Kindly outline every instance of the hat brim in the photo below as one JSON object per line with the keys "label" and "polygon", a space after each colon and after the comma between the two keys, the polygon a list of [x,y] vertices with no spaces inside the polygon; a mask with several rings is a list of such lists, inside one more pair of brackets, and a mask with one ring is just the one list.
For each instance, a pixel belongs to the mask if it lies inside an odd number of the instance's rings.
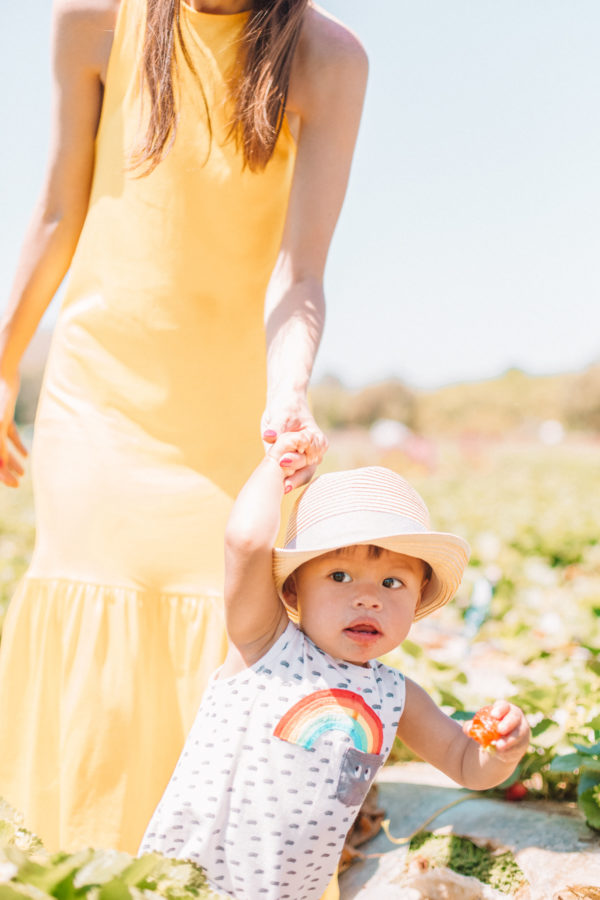
{"label": "hat brim", "polygon": [[[454,534],[439,532],[413,533],[372,536],[368,540],[352,541],[352,544],[375,545],[394,552],[422,559],[431,566],[432,574],[415,613],[415,620],[419,620],[443,606],[453,598],[459,586],[470,555],[470,548],[465,540]],[[314,558],[340,548],[339,541],[328,546],[298,549],[275,548],[273,552],[273,572],[276,588],[280,596],[286,579],[303,564]]]}

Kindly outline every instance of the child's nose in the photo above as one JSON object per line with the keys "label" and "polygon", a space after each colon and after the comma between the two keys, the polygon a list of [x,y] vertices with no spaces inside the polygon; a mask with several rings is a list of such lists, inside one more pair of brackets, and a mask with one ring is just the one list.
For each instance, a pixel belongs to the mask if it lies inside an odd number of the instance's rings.
{"label": "child's nose", "polygon": [[357,585],[357,591],[354,598],[353,603],[356,608],[380,609],[382,607],[382,603],[377,586],[371,585]]}

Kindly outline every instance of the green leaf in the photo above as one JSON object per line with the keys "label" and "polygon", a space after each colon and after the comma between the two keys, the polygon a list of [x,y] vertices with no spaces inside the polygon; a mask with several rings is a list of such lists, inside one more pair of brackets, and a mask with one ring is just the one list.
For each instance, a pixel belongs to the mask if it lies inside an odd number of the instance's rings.
{"label": "green leaf", "polygon": [[519,764],[512,774],[503,782],[497,786],[499,790],[503,790],[511,786],[517,782],[521,780],[521,764]]}
{"label": "green leaf", "polygon": [[598,806],[593,793],[593,788],[590,788],[583,793],[579,798],[578,802],[586,817],[588,825],[596,830],[600,830],[600,806]]}
{"label": "green leaf", "polygon": [[51,896],[30,885],[12,884],[0,884],[0,900],[23,900],[23,898],[30,898],[30,900],[45,900]]}
{"label": "green leaf", "polygon": [[550,765],[550,770],[560,772],[572,772],[580,768],[587,763],[588,757],[582,755],[577,753],[572,753],[554,757]]}
{"label": "green leaf", "polygon": [[[46,893],[64,900],[75,893],[67,887],[66,883],[70,881],[79,868],[88,861],[93,852],[88,849],[72,855],[62,854],[55,854],[46,865],[41,865],[28,858],[20,867],[15,880],[21,883],[35,886]],[[62,890],[58,888],[64,883]]]}
{"label": "green leaf", "polygon": [[156,869],[158,861],[162,859],[158,854],[145,854],[144,856],[134,859],[131,863],[121,874],[121,880],[126,884],[132,887],[142,885]]}
{"label": "green leaf", "polygon": [[462,704],[458,698],[450,692],[442,688],[438,689],[439,698],[439,702],[441,706],[448,706],[456,708],[460,708]]}
{"label": "green leaf", "polygon": [[581,774],[578,781],[578,796],[580,796],[587,791],[593,788],[600,783],[600,773],[584,771]]}
{"label": "green leaf", "polygon": [[586,745],[578,743],[573,742],[573,746],[581,753],[590,756],[592,756],[600,754],[600,742],[596,743],[593,745]]}
{"label": "green leaf", "polygon": [[536,737],[542,734],[549,728],[556,725],[556,723],[552,718],[545,717],[538,723],[532,727],[531,732],[532,737]]}
{"label": "green leaf", "polygon": [[104,884],[99,888],[98,895],[98,900],[131,900],[129,889],[118,877],[113,880]]}
{"label": "green leaf", "polygon": [[132,864],[132,857],[128,854],[114,850],[107,850],[103,851],[96,851],[88,862],[79,869],[74,878],[74,885],[77,889],[95,885],[102,885],[110,881],[116,876],[121,874]]}
{"label": "green leaf", "polygon": [[474,715],[474,712],[464,711],[466,710],[457,709],[451,714],[450,718],[456,721],[468,721],[472,719]]}
{"label": "green leaf", "polygon": [[423,655],[423,651],[421,647],[409,640],[405,640],[401,645],[402,651],[415,658],[419,658]]}

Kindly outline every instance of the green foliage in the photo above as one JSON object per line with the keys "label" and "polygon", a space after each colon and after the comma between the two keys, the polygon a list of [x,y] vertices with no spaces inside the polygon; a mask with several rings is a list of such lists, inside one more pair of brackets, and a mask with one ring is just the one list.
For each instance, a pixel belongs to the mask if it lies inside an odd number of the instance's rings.
{"label": "green foliage", "polygon": [[[596,442],[571,439],[550,448],[533,441],[437,441],[438,465],[433,473],[400,458],[398,467],[426,498],[435,528],[464,535],[472,546],[472,561],[455,601],[414,627],[409,639],[387,659],[419,683],[450,713],[457,711],[465,715],[501,695],[523,707],[532,727],[532,743],[512,779],[524,781],[533,796],[578,801],[593,828],[596,821],[594,788],[600,781],[592,748],[600,741],[600,548],[597,519],[600,502],[600,455]],[[26,566],[33,544],[33,516],[29,483],[17,491],[3,490],[0,517],[0,600],[7,601]],[[331,434],[331,446],[323,470],[389,462],[385,454],[371,445],[366,432],[351,431]],[[485,576],[493,579],[495,590],[489,615],[473,639],[465,637],[465,620],[475,579]],[[411,752],[397,744],[392,759],[411,759]],[[553,759],[570,756],[573,765],[564,772]]]}
{"label": "green foliage", "polygon": [[473,877],[497,890],[511,895],[527,882],[524,874],[519,867],[510,851],[493,851],[486,847],[480,847],[468,839],[454,834],[436,834],[429,832],[421,832],[412,838],[409,848],[409,856],[424,859],[432,866],[445,866],[462,875]]}
{"label": "green foliage", "polygon": [[210,900],[217,896],[208,888],[203,872],[192,863],[165,859],[158,854],[147,854],[138,859],[116,851],[85,850],[74,854],[53,854],[40,861],[32,858],[15,847],[5,846],[0,848],[0,900],[21,900],[26,897],[36,900],[78,900],[83,897],[92,900],[157,900],[164,897],[168,900]]}
{"label": "green foliage", "polygon": [[[592,721],[586,723],[583,735],[571,735],[571,744],[575,751],[554,757],[551,762],[550,767],[551,771],[573,773],[577,776],[578,786],[578,803],[583,812],[590,827],[600,831],[600,717],[596,716]],[[588,735],[592,735],[591,740],[587,740]]]}
{"label": "green foliage", "polygon": [[311,391],[311,398],[316,419],[326,431],[347,427],[369,427],[379,419],[392,419],[402,422],[412,428],[416,427],[416,393],[396,379],[374,384],[355,391],[346,390],[339,380],[329,376]]}
{"label": "green foliage", "polygon": [[167,859],[158,854],[146,854],[138,859],[117,850],[99,850],[87,849],[73,854],[61,853],[50,854],[43,847],[38,838],[23,827],[21,816],[0,799],[0,900],[85,900],[185,900],[215,900],[217,895],[208,887],[203,871],[191,862]]}
{"label": "green foliage", "polygon": [[500,377],[484,381],[451,385],[432,391],[413,390],[396,379],[369,385],[358,390],[348,390],[335,376],[326,377],[312,389],[312,395],[316,418],[326,430],[360,425],[367,428],[379,418],[394,418],[420,433],[438,438],[442,436],[483,436],[505,438],[507,434],[519,432],[534,435],[543,421],[552,420],[560,422],[569,430],[600,432],[600,364],[582,373],[550,376],[530,376],[517,369],[509,370]]}
{"label": "green foliage", "polygon": [[[532,726],[531,746],[510,781],[523,781],[532,797],[579,801],[591,826],[597,820],[590,791],[599,781],[593,749],[600,735],[600,673],[600,547],[598,543],[597,510],[600,506],[600,457],[596,445],[579,442],[546,448],[529,443],[505,443],[459,451],[456,444],[445,445],[435,474],[411,473],[411,480],[427,500],[436,528],[464,534],[472,545],[474,561],[454,602],[414,627],[408,640],[387,659],[419,683],[456,718],[470,718],[472,711],[501,695],[522,707]],[[472,641],[464,637],[464,616],[469,607],[472,584],[483,575],[492,577],[496,585],[489,616]],[[394,760],[412,758],[404,747],[394,749]],[[573,754],[571,769],[552,760]]]}
{"label": "green foliage", "polygon": [[38,838],[24,827],[22,816],[0,798],[0,900],[51,900],[163,900],[215,900],[217,895],[208,887],[203,870],[189,861],[171,860],[157,854],[146,854],[138,859],[120,851],[86,849],[76,853],[48,853]]}
{"label": "green foliage", "polygon": [[575,378],[568,393],[566,408],[565,422],[571,427],[581,429],[592,429],[600,432],[600,365],[595,365]]}

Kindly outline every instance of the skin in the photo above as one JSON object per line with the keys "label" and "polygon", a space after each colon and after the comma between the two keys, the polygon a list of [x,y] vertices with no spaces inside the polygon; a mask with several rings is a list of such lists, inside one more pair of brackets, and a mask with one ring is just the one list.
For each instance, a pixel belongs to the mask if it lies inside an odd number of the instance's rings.
{"label": "skin", "polygon": [[358,665],[367,665],[369,660],[385,654],[404,641],[409,631],[424,585],[424,565],[421,560],[383,549],[380,556],[372,558],[366,545],[341,548],[313,559],[298,568],[286,582],[284,598],[288,606],[297,611],[300,626],[316,645],[334,657]]}
{"label": "skin", "polygon": [[[358,545],[319,555],[298,568],[287,580],[283,590],[286,603],[297,612],[301,629],[323,650],[349,663],[362,666],[401,643],[408,635],[425,583],[423,561],[385,550],[375,557],[366,546]],[[218,677],[227,678],[256,663],[267,652],[289,624],[288,613],[276,591],[272,575],[272,550],[279,530],[280,506],[287,478],[303,466],[315,437],[311,429],[281,435],[243,488],[234,505],[226,531],[226,558],[225,608],[230,650]],[[506,701],[496,701],[492,714],[497,718],[500,737],[492,754],[466,735],[470,722],[462,728],[439,709],[423,689],[410,679],[406,679],[406,699],[397,734],[416,754],[470,790],[484,790],[503,782],[513,771],[529,745],[530,731],[522,710]]]}
{"label": "skin", "polygon": [[[265,324],[267,351],[267,399],[261,426],[267,448],[281,432],[310,428],[313,435],[301,468],[290,471],[288,485],[294,487],[309,479],[328,445],[308,407],[307,390],[324,323],[323,273],[328,250],[346,190],[363,103],[368,67],[366,55],[360,43],[344,26],[313,5],[308,9],[292,69],[287,112],[289,124],[298,141],[296,165],[282,242],[265,301]],[[12,420],[19,386],[19,363],[44,313],[69,268],[87,212],[94,165],[94,141],[100,117],[105,79],[120,0],[54,0],[52,34],[52,74],[53,88],[50,155],[42,191],[27,230],[7,308],[0,323],[0,483],[16,488],[23,473],[22,461],[26,452]],[[219,14],[235,13],[251,7],[245,0],[192,0],[194,9]]]}

